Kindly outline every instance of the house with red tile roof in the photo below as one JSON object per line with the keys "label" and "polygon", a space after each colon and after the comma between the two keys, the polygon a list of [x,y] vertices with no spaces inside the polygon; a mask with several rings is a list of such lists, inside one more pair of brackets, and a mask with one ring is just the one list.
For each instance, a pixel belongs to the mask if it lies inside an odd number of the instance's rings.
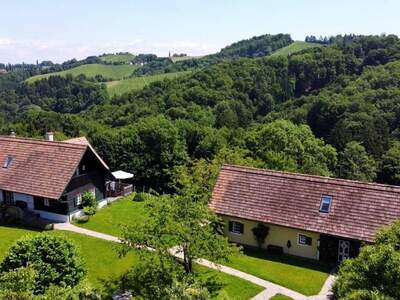
{"label": "house with red tile roof", "polygon": [[49,133],[46,140],[40,140],[7,136],[0,136],[0,203],[8,205],[15,205],[33,212],[46,219],[62,222],[68,222],[76,215],[82,213],[82,195],[87,191],[92,192],[100,203],[106,196],[106,182],[114,179],[108,167],[85,138],[80,138],[57,142],[53,140],[53,136]]}
{"label": "house with red tile roof", "polygon": [[209,206],[223,219],[226,225],[226,234],[231,241],[250,246],[258,246],[252,230],[260,224],[268,227],[269,231],[263,246],[270,250],[323,261],[340,262],[349,257],[357,256],[361,244],[373,242],[377,230],[390,224],[400,218],[400,187],[381,184],[364,182],[260,169],[230,165],[224,165],[220,171]]}

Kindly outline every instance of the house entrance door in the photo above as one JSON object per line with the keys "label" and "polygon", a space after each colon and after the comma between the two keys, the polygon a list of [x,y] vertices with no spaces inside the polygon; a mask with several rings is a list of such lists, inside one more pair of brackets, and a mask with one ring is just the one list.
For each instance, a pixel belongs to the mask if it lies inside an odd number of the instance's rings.
{"label": "house entrance door", "polygon": [[339,263],[343,261],[348,258],[349,258],[350,252],[350,241],[340,240],[339,239],[338,254],[338,261]]}

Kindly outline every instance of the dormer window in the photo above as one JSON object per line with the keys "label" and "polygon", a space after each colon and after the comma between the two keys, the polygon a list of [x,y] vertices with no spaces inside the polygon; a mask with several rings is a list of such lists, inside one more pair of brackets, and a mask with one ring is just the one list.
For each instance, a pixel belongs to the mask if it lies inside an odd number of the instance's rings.
{"label": "dormer window", "polygon": [[9,154],[4,162],[3,167],[4,168],[8,169],[11,165],[12,161],[13,161],[14,157],[10,155]]}
{"label": "dormer window", "polygon": [[321,199],[320,208],[320,212],[327,213],[331,212],[330,211],[332,200],[332,196],[324,195],[323,195]]}

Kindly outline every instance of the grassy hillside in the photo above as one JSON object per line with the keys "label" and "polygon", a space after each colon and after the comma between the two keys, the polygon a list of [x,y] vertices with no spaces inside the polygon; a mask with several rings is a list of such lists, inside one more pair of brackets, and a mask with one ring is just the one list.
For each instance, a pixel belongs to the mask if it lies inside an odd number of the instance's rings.
{"label": "grassy hillside", "polygon": [[28,78],[26,81],[30,83],[45,78],[56,75],[62,76],[66,76],[68,74],[75,76],[82,74],[86,75],[88,77],[94,77],[97,75],[101,75],[105,78],[113,80],[118,80],[131,75],[134,70],[138,68],[138,66],[132,65],[115,65],[93,64],[85,64],[87,65],[82,65],[75,68],[69,69],[64,71],[46,74],[38,75]]}
{"label": "grassy hillside", "polygon": [[287,56],[305,49],[317,47],[321,47],[321,44],[311,43],[309,43],[301,41],[296,41],[291,44],[278,50],[271,54],[271,56],[276,56],[280,55]]}
{"label": "grassy hillside", "polygon": [[174,78],[190,73],[189,71],[184,71],[182,72],[167,73],[161,74],[153,75],[137,77],[133,77],[128,79],[113,81],[107,83],[107,88],[111,96],[120,95],[124,93],[132,91],[141,89],[152,82],[162,80],[166,78]]}
{"label": "grassy hillside", "polygon": [[129,53],[125,54],[109,54],[102,56],[99,57],[102,61],[107,62],[113,63],[114,62],[128,62],[133,60],[135,56],[132,54]]}
{"label": "grassy hillside", "polygon": [[183,56],[179,57],[170,57],[170,60],[174,63],[181,61],[183,61],[191,59],[198,59],[204,57],[202,56]]}

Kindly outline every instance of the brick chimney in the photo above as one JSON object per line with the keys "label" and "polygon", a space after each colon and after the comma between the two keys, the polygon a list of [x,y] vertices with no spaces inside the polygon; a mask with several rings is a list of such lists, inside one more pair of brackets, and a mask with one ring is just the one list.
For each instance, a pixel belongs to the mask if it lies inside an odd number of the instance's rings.
{"label": "brick chimney", "polygon": [[45,135],[45,140],[48,141],[54,141],[54,133],[52,132],[46,132]]}

